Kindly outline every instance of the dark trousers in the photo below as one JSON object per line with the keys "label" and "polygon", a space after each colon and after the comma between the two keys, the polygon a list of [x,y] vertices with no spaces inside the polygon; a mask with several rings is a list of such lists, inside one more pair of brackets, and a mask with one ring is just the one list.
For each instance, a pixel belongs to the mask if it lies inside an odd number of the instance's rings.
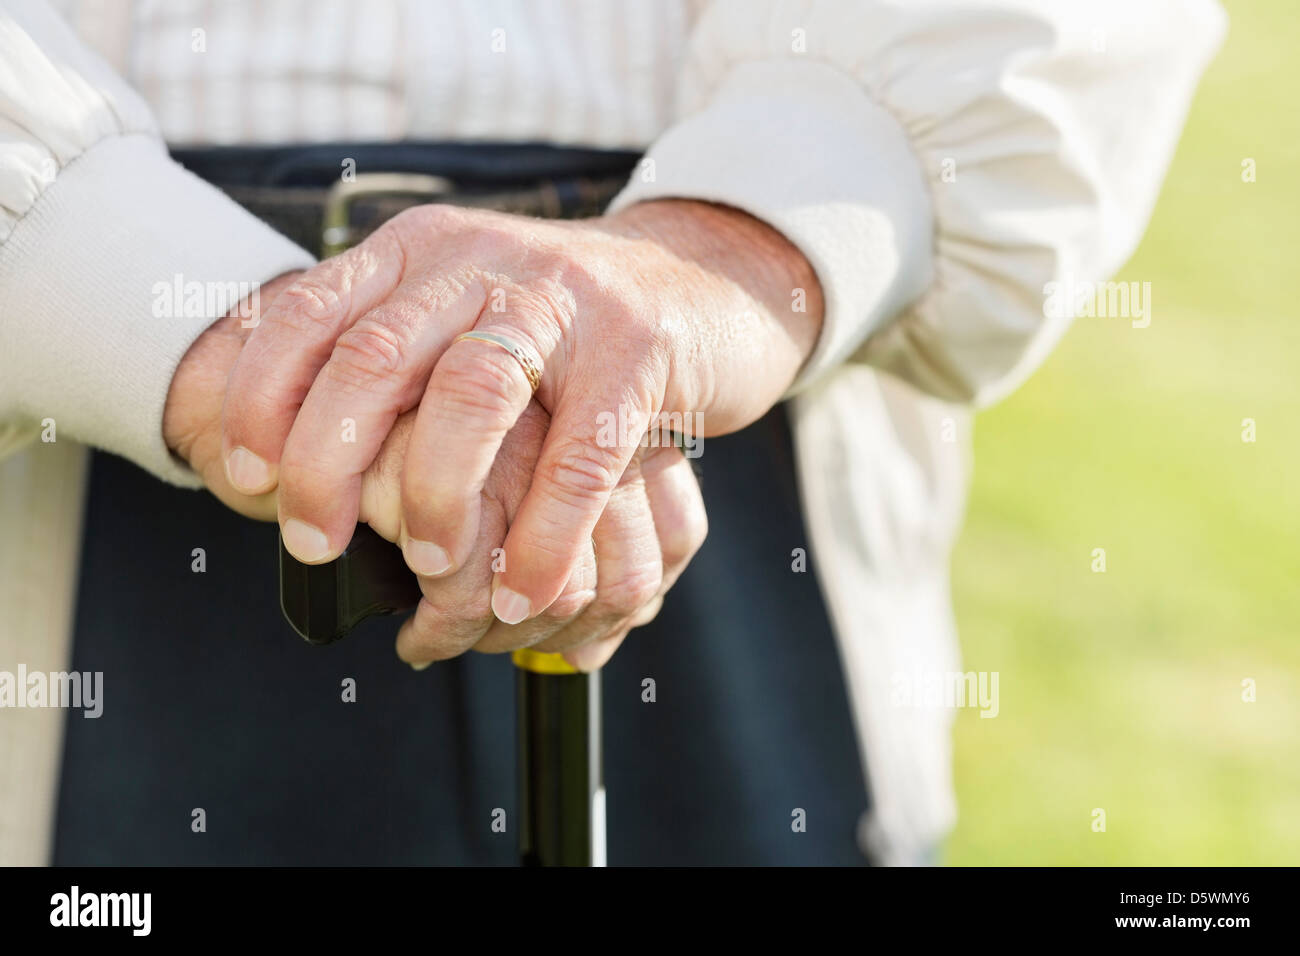
{"label": "dark trousers", "polygon": [[[394,656],[395,618],[369,620],[341,644],[315,649],[295,637],[277,608],[276,528],[234,516],[208,495],[166,487],[120,459],[96,453],[89,490],[73,667],[104,673],[104,712],[98,720],[69,717],[58,810],[56,864],[508,864],[516,862],[513,670],[507,657],[470,654],[416,674]],[[862,864],[854,829],[868,803],[839,658],[812,567],[815,560],[800,517],[787,421],[780,407],[740,434],[704,441],[700,467],[711,535],[650,626],[635,630],[603,673],[609,864]],[[792,571],[794,548],[809,550],[808,571]],[[492,831],[496,809],[506,810],[507,833]],[[195,548],[204,548],[206,571],[192,571]],[[346,678],[355,680],[356,702],[342,700]],[[654,680],[654,702],[644,701],[646,678]],[[193,831],[199,808],[207,829]]]}

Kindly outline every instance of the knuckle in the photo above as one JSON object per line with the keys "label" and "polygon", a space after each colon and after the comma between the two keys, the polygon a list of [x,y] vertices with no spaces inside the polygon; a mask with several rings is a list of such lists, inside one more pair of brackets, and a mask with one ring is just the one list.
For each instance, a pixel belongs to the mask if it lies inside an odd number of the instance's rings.
{"label": "knuckle", "polygon": [[368,387],[378,381],[398,376],[406,369],[405,350],[406,344],[401,333],[391,325],[375,319],[363,319],[338,338],[330,363],[334,370],[345,382],[361,387]]}
{"label": "knuckle", "polygon": [[464,241],[466,254],[473,260],[518,249],[527,244],[527,238],[520,233],[518,220],[514,217],[493,211],[463,209],[458,211],[459,217],[455,222]]}
{"label": "knuckle", "polygon": [[669,311],[657,308],[651,303],[636,301],[623,297],[612,307],[618,310],[619,319],[617,330],[619,347],[627,352],[628,356],[648,370],[656,368],[664,362],[681,336],[680,317]]}
{"label": "knuckle", "polygon": [[406,236],[404,230],[393,227],[393,221],[389,220],[364,239],[361,243],[329,261],[329,265],[337,270],[339,286],[350,294],[354,284],[363,277],[386,272],[384,265],[391,267],[391,274],[399,276],[406,272],[408,261]]}
{"label": "knuckle", "polygon": [[[534,313],[545,318],[562,329],[568,329],[573,325],[578,309],[578,295],[574,287],[559,279],[550,277],[545,277],[536,280],[532,283],[525,297],[526,307]],[[568,256],[564,257],[567,265]]]}
{"label": "knuckle", "polygon": [[458,223],[459,217],[457,207],[444,203],[429,203],[407,208],[389,220],[388,227],[395,233],[413,232],[418,233],[433,229],[442,230]]}
{"label": "knuckle", "polygon": [[611,287],[605,261],[596,257],[576,256],[561,254],[557,259],[557,270],[560,281],[566,288],[589,294],[602,294]]}
{"label": "knuckle", "polygon": [[567,504],[580,505],[608,494],[618,483],[620,472],[615,457],[606,451],[583,442],[572,442],[561,449],[546,464],[543,476],[546,480],[551,494]]}
{"label": "knuckle", "polygon": [[643,608],[658,596],[662,580],[662,568],[656,564],[646,564],[630,571],[614,581],[600,587],[598,602],[603,612],[612,616],[625,617]]}
{"label": "knuckle", "polygon": [[335,288],[309,271],[296,280],[276,298],[274,305],[280,323],[294,330],[304,331],[339,316],[343,312],[344,302]]}
{"label": "knuckle", "polygon": [[687,562],[698,552],[707,537],[708,529],[707,517],[702,513],[688,517],[681,523],[665,527],[659,531],[660,542],[665,561],[674,564]]}
{"label": "knuckle", "polygon": [[489,589],[483,587],[463,588],[437,581],[426,583],[423,599],[438,624],[438,629],[448,635],[466,633],[482,633],[493,619]]}

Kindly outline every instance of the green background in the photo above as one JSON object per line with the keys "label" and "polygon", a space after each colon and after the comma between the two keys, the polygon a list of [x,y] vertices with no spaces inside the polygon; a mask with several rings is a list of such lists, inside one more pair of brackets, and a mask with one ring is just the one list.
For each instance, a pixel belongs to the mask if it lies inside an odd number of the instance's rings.
{"label": "green background", "polygon": [[[1151,283],[1152,322],[1137,330],[1125,319],[1080,318],[1044,367],[1013,396],[976,418],[975,478],[965,531],[955,554],[954,589],[966,669],[1000,672],[1000,715],[981,720],[976,709],[959,710],[954,733],[960,821],[944,852],[948,864],[1294,864],[1300,861],[1300,438],[1300,310],[1297,306],[1300,242],[1300,55],[1300,5],[1291,0],[1227,2],[1229,38],[1203,80],[1145,241],[1115,279]],[[1106,573],[1092,572],[1093,548],[1105,548]],[[1256,160],[1256,183],[1241,181],[1245,158]],[[1243,442],[1243,419],[1256,421],[1256,442]],[[1105,810],[1106,832],[1093,831],[1093,808]],[[1256,702],[1242,701],[1245,679],[1255,680]]]}

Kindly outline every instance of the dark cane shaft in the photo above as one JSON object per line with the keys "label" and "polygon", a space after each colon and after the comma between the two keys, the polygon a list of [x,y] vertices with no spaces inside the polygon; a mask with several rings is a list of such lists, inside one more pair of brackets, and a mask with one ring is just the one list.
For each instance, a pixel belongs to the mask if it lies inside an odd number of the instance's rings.
{"label": "dark cane shaft", "polygon": [[[521,809],[519,827],[521,861],[526,865],[559,866],[604,866],[604,796],[601,760],[599,674],[579,674],[558,655],[524,650],[514,653],[517,676],[518,765]],[[358,525],[354,537],[337,561],[312,567],[298,563],[280,544],[281,607],[287,620],[302,637],[313,644],[328,644],[340,639],[367,617],[411,609],[422,596],[417,578],[408,569],[400,550],[364,525]]]}
{"label": "dark cane shaft", "polygon": [[576,673],[560,655],[518,650],[514,655],[517,672],[517,734],[521,824],[520,841],[521,861],[526,866],[605,866],[604,792],[602,775],[599,674]]}

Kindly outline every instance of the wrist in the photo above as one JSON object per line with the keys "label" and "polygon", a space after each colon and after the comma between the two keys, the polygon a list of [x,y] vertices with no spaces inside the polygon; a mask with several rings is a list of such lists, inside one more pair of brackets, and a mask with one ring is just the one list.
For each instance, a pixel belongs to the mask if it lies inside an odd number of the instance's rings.
{"label": "wrist", "polygon": [[778,324],[801,366],[815,348],[824,316],[824,300],[817,274],[802,252],[774,227],[734,207],[687,199],[661,199],[637,203],[603,219],[610,230],[627,238],[650,240],[684,261],[688,261],[736,286],[737,290]]}
{"label": "wrist", "polygon": [[782,398],[817,345],[824,314],[822,290],[814,269],[799,249],[769,225],[733,207],[690,200],[665,199],[633,204],[599,221],[607,231],[645,249],[631,258],[664,279],[653,281],[658,299],[656,308],[672,330],[675,356],[666,400],[670,409],[703,414],[705,435],[730,433],[758,419]]}

